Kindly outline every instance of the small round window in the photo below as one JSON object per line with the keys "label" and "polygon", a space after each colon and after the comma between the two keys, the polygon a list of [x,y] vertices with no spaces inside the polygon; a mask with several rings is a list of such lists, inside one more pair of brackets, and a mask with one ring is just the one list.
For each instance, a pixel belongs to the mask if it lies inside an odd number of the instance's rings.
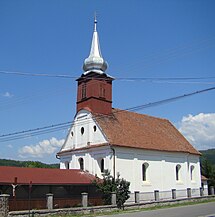
{"label": "small round window", "polygon": [[93,128],[94,132],[96,132],[97,128],[95,124]]}
{"label": "small round window", "polygon": [[83,136],[84,132],[84,127],[82,127],[81,129],[81,133]]}

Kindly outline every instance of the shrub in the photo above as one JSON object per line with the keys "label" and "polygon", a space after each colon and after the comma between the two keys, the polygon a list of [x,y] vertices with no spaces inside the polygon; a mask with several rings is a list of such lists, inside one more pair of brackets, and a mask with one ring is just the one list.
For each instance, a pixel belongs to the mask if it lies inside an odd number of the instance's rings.
{"label": "shrub", "polygon": [[124,204],[126,200],[130,197],[129,195],[130,191],[129,190],[130,182],[129,182],[122,178],[121,180],[120,175],[121,174],[118,174],[116,179],[112,176],[108,170],[105,170],[103,176],[103,180],[100,180],[98,177],[94,182],[97,188],[102,194],[103,196],[102,195],[105,204],[110,205],[111,203],[111,194],[112,192],[116,192],[116,200],[117,206],[119,209],[124,208]]}

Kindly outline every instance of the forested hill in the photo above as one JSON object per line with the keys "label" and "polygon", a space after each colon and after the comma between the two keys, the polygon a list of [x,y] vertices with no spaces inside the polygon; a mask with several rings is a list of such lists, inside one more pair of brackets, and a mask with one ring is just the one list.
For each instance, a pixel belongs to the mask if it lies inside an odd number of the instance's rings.
{"label": "forested hill", "polygon": [[201,151],[200,149],[201,154],[202,152],[202,157],[200,158],[204,158],[208,160],[211,164],[215,165],[215,149],[209,149],[207,150],[203,150]]}
{"label": "forested hill", "polygon": [[20,161],[4,159],[0,159],[0,166],[6,166],[23,167],[40,168],[59,168],[59,164],[47,164],[37,161]]}

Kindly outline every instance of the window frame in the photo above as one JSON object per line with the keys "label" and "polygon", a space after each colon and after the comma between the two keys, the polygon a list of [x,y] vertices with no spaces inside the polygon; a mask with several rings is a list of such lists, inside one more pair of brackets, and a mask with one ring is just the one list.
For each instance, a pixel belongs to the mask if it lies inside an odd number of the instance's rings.
{"label": "window frame", "polygon": [[84,99],[87,97],[87,85],[88,84],[84,83],[82,85],[81,98]]}
{"label": "window frame", "polygon": [[79,161],[79,166],[80,170],[84,171],[84,160],[81,156],[78,161]]}
{"label": "window frame", "polygon": [[194,178],[194,173],[195,167],[196,166],[192,165],[190,167],[190,177],[191,181],[192,181],[196,180]]}
{"label": "window frame", "polygon": [[100,161],[100,169],[101,173],[104,173],[105,167],[105,162],[103,157]]}
{"label": "window frame", "polygon": [[65,164],[65,169],[70,169],[70,166],[69,161],[67,161],[63,164]]}
{"label": "window frame", "polygon": [[102,98],[106,98],[106,91],[105,84],[100,84],[99,97]]}
{"label": "window frame", "polygon": [[181,167],[180,163],[179,165],[178,163],[175,168],[175,177],[176,181],[180,181],[181,179],[180,175],[181,176],[180,174],[181,172],[180,173]]}
{"label": "window frame", "polygon": [[142,169],[141,167],[142,171],[142,181],[144,182],[148,181],[148,170],[149,164],[146,162],[142,164]]}

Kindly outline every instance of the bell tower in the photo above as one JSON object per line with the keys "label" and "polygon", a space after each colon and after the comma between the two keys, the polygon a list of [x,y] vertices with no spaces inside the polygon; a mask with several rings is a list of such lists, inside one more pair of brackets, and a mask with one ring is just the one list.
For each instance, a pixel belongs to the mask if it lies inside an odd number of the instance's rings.
{"label": "bell tower", "polygon": [[77,99],[77,112],[82,109],[87,108],[91,110],[91,112],[101,114],[110,114],[112,111],[112,82],[114,78],[106,74],[105,71],[108,66],[107,62],[102,58],[101,52],[99,44],[99,39],[97,29],[97,21],[95,16],[94,23],[94,29],[90,52],[89,56],[85,60],[83,66],[84,73],[77,80],[78,84]]}

